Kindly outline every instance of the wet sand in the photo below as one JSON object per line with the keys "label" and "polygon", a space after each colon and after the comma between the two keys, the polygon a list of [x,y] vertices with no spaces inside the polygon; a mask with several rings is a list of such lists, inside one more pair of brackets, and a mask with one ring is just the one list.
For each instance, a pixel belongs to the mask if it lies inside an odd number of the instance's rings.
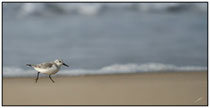
{"label": "wet sand", "polygon": [[34,78],[3,78],[3,105],[207,105],[207,72],[161,72],[159,73],[142,73],[138,74],[104,75],[97,75],[81,76],[67,77],[57,76],[51,77],[56,81],[53,84],[48,77],[41,77],[36,84]]}

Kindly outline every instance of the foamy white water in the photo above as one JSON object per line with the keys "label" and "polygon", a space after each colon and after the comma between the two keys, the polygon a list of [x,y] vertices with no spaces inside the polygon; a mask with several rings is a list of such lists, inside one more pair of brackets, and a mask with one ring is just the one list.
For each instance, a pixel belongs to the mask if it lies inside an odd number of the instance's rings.
{"label": "foamy white water", "polygon": [[[103,67],[99,69],[69,69],[62,67],[66,70],[62,70],[55,75],[71,76],[88,75],[95,75],[112,74],[131,73],[135,73],[152,72],[161,72],[165,71],[169,72],[180,71],[186,72],[191,71],[207,71],[207,68],[205,67],[193,66],[189,66],[181,67],[173,65],[167,64],[156,63],[140,64],[134,64],[130,63],[132,64],[115,64],[108,66]],[[30,77],[36,75],[37,72],[32,69],[24,69],[12,67],[4,67],[3,70],[4,73],[3,74],[4,77]]]}
{"label": "foamy white water", "polygon": [[12,9],[16,11],[16,15],[19,17],[23,17],[33,15],[43,16],[47,16],[51,14],[68,14],[73,15],[77,14],[86,15],[96,15],[105,11],[112,11],[117,9],[130,10],[135,10],[141,12],[164,12],[189,11],[206,11],[206,4],[204,3],[13,3],[16,5],[10,5],[6,3],[4,3],[3,6],[5,10],[10,10]]}

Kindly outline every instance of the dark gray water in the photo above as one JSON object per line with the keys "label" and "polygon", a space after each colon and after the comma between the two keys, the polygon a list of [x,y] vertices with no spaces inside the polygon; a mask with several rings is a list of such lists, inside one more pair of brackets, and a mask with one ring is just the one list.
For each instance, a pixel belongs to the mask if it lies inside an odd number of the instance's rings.
{"label": "dark gray water", "polygon": [[207,67],[207,16],[206,12],[184,12],[166,13],[168,12],[160,13],[150,13],[127,10],[115,10],[96,15],[66,15],[60,14],[56,16],[43,16],[16,18],[12,18],[5,15],[3,21],[3,67],[16,67],[26,69],[25,64],[28,63],[40,63],[46,61],[51,61],[58,58],[62,59],[74,69],[96,69],[115,64],[126,64],[130,63],[135,64],[158,63],[165,64],[171,64],[177,66],[196,66]]}

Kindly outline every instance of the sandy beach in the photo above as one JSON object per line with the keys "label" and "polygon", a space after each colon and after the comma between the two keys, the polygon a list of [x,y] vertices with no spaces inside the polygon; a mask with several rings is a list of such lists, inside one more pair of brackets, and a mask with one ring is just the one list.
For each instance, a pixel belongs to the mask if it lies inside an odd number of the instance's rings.
{"label": "sandy beach", "polygon": [[145,73],[135,74],[101,75],[77,76],[72,77],[52,76],[56,83],[52,83],[47,77],[41,77],[37,83],[35,83],[35,77],[23,78],[3,78],[3,105],[207,105],[207,72],[160,72],[158,73]]}

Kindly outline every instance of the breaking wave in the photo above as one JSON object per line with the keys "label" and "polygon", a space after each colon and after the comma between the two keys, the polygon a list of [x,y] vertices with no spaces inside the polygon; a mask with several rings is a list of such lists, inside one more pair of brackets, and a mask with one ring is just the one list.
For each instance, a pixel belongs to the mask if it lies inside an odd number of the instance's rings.
{"label": "breaking wave", "polygon": [[[115,74],[130,73],[134,73],[151,72],[161,72],[166,71],[170,72],[177,71],[181,71],[185,72],[190,71],[207,71],[207,67],[193,66],[177,66],[169,64],[154,63],[142,64],[134,64],[130,63],[132,64],[115,64],[108,66],[103,67],[99,69],[78,69],[62,70],[55,75],[68,76],[74,76],[87,75],[91,75],[110,74]],[[27,77],[34,76],[36,73],[36,71],[32,70],[27,70],[19,68],[13,67],[3,67],[3,77]]]}
{"label": "breaking wave", "polygon": [[[130,10],[142,12],[172,12],[191,11],[204,11],[204,13],[207,9],[207,4],[205,3],[13,3],[15,4],[8,3],[4,3],[3,6],[4,11],[16,11],[15,13],[20,17],[33,15],[44,16],[54,14],[65,14],[74,15],[78,14],[85,15],[96,15],[100,13],[102,13],[106,11],[123,10]],[[14,14],[14,12],[10,12],[12,13]]]}

